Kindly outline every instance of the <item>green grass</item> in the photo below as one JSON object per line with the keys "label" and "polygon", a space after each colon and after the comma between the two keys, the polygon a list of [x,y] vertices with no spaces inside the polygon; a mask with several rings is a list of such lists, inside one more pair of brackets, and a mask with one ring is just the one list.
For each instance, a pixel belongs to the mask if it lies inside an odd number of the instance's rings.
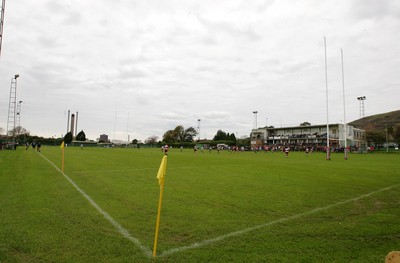
{"label": "green grass", "polygon": [[[131,241],[122,236],[68,181],[59,171],[40,155],[33,151],[20,148],[16,151],[0,151],[0,262],[287,262],[383,262],[387,252],[400,249],[400,156],[396,154],[352,154],[346,162],[341,154],[332,154],[332,161],[326,161],[324,155],[317,153],[306,157],[304,153],[290,153],[287,160],[282,153],[200,153],[195,156],[191,150],[172,149],[169,154],[157,255],[169,254],[155,259],[149,258]],[[66,148],[65,159],[65,174],[70,178],[107,213],[145,246],[152,250],[159,192],[156,176],[163,154],[157,149],[130,149]],[[61,151],[59,147],[42,147],[42,154],[57,166],[61,167]],[[220,237],[226,238],[184,251],[182,247]],[[226,237],[227,234],[261,225],[259,229]],[[353,199],[370,193],[374,193],[359,199]]]}

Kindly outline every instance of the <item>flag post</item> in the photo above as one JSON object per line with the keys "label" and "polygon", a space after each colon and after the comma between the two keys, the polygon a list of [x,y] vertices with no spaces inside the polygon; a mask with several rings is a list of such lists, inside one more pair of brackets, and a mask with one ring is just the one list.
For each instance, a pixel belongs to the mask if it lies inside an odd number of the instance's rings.
{"label": "flag post", "polygon": [[164,182],[162,182],[162,183],[160,186],[160,195],[159,199],[158,210],[156,224],[155,236],[153,252],[153,257],[156,257],[156,253],[158,240],[159,227],[160,221],[161,211],[162,203],[162,199],[164,186]]}
{"label": "flag post", "polygon": [[64,141],[63,141],[60,147],[61,147],[62,151],[62,160],[61,169],[63,173],[64,171],[64,147],[65,149]]}
{"label": "flag post", "polygon": [[165,155],[162,160],[157,176],[159,185],[160,185],[160,193],[158,206],[158,210],[156,222],[156,226],[154,243],[153,252],[153,257],[156,257],[158,240],[159,228],[161,213],[162,201],[164,186],[164,177],[166,172],[167,162],[167,155]]}

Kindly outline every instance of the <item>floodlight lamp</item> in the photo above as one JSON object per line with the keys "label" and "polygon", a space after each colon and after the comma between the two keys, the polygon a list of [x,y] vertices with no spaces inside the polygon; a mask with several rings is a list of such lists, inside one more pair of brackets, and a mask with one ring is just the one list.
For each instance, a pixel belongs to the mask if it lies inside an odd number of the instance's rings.
{"label": "floodlight lamp", "polygon": [[15,74],[14,78],[17,79],[19,76],[19,74]]}

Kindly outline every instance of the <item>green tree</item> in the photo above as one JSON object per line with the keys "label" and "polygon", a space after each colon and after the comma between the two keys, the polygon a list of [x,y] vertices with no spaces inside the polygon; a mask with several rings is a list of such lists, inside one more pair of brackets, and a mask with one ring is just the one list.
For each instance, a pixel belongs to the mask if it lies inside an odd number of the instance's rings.
{"label": "green tree", "polygon": [[221,130],[218,130],[216,135],[214,136],[213,140],[216,141],[226,140],[227,138],[227,134]]}
{"label": "green tree", "polygon": [[250,137],[245,136],[239,139],[238,140],[237,142],[238,146],[250,146]]}
{"label": "green tree", "polygon": [[185,130],[185,132],[184,141],[187,142],[193,142],[196,136],[198,135],[198,131],[193,127],[190,127]]}
{"label": "green tree", "polygon": [[311,123],[310,123],[306,121],[306,122],[301,123],[299,126],[311,126]]}
{"label": "green tree", "polygon": [[77,134],[76,139],[76,141],[86,141],[86,136],[83,130],[82,130]]}
{"label": "green tree", "polygon": [[173,131],[174,137],[174,142],[178,141],[179,142],[183,142],[185,138],[185,131],[183,126],[182,125],[178,125]]}
{"label": "green tree", "polygon": [[400,144],[400,124],[399,124],[395,126],[393,133],[393,137],[394,141]]}
{"label": "green tree", "polygon": [[163,141],[167,143],[172,143],[176,141],[176,132],[175,134],[174,130],[169,130],[165,132],[163,136]]}
{"label": "green tree", "polygon": [[132,142],[132,144],[138,144],[138,140],[137,139],[133,139]]}
{"label": "green tree", "polygon": [[64,143],[66,144],[70,144],[72,141],[73,137],[71,132],[68,132],[64,137]]}
{"label": "green tree", "polygon": [[163,137],[163,141],[169,144],[180,142],[192,142],[197,134],[198,134],[196,129],[192,127],[185,129],[182,125],[178,125],[174,130],[169,130],[164,133]]}
{"label": "green tree", "polygon": [[389,135],[393,136],[394,132],[394,127],[392,126],[387,126],[387,131]]}
{"label": "green tree", "polygon": [[386,136],[385,131],[367,131],[366,134],[366,138],[368,143],[382,144],[386,142]]}

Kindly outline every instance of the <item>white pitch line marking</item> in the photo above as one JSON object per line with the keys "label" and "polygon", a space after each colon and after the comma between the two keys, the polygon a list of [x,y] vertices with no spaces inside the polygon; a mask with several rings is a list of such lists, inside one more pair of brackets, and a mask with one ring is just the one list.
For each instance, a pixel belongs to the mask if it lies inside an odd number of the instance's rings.
{"label": "white pitch line marking", "polygon": [[291,216],[279,219],[269,222],[251,227],[236,231],[213,238],[194,243],[190,245],[175,248],[167,250],[161,253],[158,257],[163,257],[169,255],[179,252],[202,247],[228,238],[237,236],[263,228],[269,226],[280,223],[312,214],[338,206],[365,198],[380,192],[386,191],[396,187],[400,186],[400,184],[376,190],[366,194],[353,198],[343,201],[338,202],[333,204],[311,210],[306,212]]}
{"label": "white pitch line marking", "polygon": [[130,233],[116,221],[105,211],[88,195],[71,179],[64,173],[53,163],[48,159],[40,153],[38,154],[43,157],[46,160],[60,172],[76,189],[79,192],[86,198],[93,207],[95,207],[98,212],[104,216],[104,218],[108,220],[116,229],[120,234],[126,238],[134,243],[148,258],[152,258],[152,251],[141,243],[138,239],[130,235]]}

